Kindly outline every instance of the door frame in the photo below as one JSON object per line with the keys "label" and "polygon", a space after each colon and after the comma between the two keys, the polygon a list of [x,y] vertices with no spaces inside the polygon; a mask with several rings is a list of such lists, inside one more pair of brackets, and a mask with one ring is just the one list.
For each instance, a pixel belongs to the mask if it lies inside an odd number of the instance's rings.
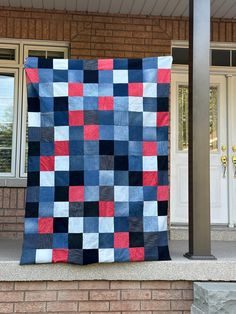
{"label": "door frame", "polygon": [[[234,138],[232,133],[235,129],[233,131],[233,126],[235,122],[236,116],[236,110],[233,106],[236,102],[236,91],[233,93],[236,82],[236,68],[218,67],[210,67],[210,75],[218,75],[225,76],[226,82],[226,91],[225,89],[226,97],[226,120],[226,130],[227,136],[226,143],[227,149],[226,153],[228,157],[228,167],[227,171],[228,173],[227,177],[228,191],[227,195],[228,205],[228,221],[227,225],[231,228],[236,227],[236,214],[235,207],[236,197],[234,195],[236,188],[236,180],[232,182],[233,176],[232,157],[233,153],[231,147],[236,144],[236,134]],[[172,68],[172,74],[182,74],[188,75],[188,66],[184,65],[174,65]],[[170,162],[170,216],[171,214],[172,194],[173,193],[172,188],[172,175],[171,166],[172,162]],[[172,130],[173,125],[172,122],[172,118],[171,118],[173,114],[171,104],[170,107],[170,133]],[[170,157],[172,154],[172,139],[170,134]],[[186,225],[186,223],[171,223],[175,226],[180,225]],[[177,145],[175,143],[174,147]],[[173,112],[176,114],[176,111]]]}

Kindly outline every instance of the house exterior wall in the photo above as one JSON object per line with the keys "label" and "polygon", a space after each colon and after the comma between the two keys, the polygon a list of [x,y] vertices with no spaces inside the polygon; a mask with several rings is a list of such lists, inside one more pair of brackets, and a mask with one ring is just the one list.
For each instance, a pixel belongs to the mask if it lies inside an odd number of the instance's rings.
{"label": "house exterior wall", "polygon": [[98,314],[106,313],[121,314],[137,313],[146,314],[189,314],[192,301],[192,282],[184,281],[150,281],[146,282],[134,281],[72,281],[64,282],[43,281],[39,282],[0,282],[0,313],[32,313],[36,312],[39,313],[74,313],[87,314],[91,313]]}
{"label": "house exterior wall", "polygon": [[[169,18],[116,15],[89,14],[55,11],[8,9],[1,8],[0,13],[0,38],[22,39],[26,39],[50,41],[65,41],[70,43],[70,58],[113,58],[117,57],[136,58],[155,56],[166,55],[171,53],[171,40],[187,40],[188,36],[188,20],[185,18]],[[0,238],[22,238],[24,209],[25,189],[20,188],[0,187]],[[217,42],[236,42],[236,22],[232,20],[212,20],[212,29],[211,40]]]}

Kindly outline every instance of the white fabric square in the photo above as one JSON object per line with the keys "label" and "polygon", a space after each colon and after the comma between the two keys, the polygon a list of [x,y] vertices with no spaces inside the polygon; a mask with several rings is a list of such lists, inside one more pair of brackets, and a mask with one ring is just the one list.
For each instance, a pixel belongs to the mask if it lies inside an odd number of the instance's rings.
{"label": "white fabric square", "polygon": [[146,216],[157,216],[157,201],[144,201],[143,215]]}
{"label": "white fabric square", "polygon": [[54,202],[54,215],[52,216],[57,217],[69,217],[69,203],[67,202]]}
{"label": "white fabric square", "polygon": [[55,180],[54,182],[55,175],[54,171],[41,171],[40,174],[40,186],[54,186],[55,184]]}
{"label": "white fabric square", "polygon": [[99,240],[98,235],[100,234],[96,233],[84,233],[83,236],[83,249],[98,249]]}
{"label": "white fabric square", "polygon": [[99,249],[99,262],[105,262],[103,263],[110,262],[114,262],[114,249]]}
{"label": "white fabric square", "polygon": [[158,57],[158,69],[170,69],[172,64],[173,58],[172,56],[165,56],[163,57]]}
{"label": "white fabric square", "polygon": [[155,156],[143,156],[143,171],[157,171],[157,157]]}
{"label": "white fabric square", "polygon": [[58,70],[67,70],[68,68],[68,59],[53,59],[53,69]]}
{"label": "white fabric square", "polygon": [[36,250],[35,261],[37,263],[51,263],[52,261],[52,249],[38,249]]}
{"label": "white fabric square", "polygon": [[69,169],[69,156],[55,156],[55,170],[58,171],[68,171]]}
{"label": "white fabric square", "polygon": [[65,141],[69,140],[69,127],[67,126],[55,126],[54,129],[54,140],[57,141]]}
{"label": "white fabric square", "polygon": [[68,230],[69,233],[83,233],[83,217],[69,217],[69,221]]}
{"label": "white fabric square", "polygon": [[113,70],[113,83],[128,83],[128,70]]}
{"label": "white fabric square", "polygon": [[143,97],[157,97],[157,84],[155,83],[143,83]]}
{"label": "white fabric square", "polygon": [[114,218],[112,217],[99,217],[99,233],[110,233],[114,232]]}
{"label": "white fabric square", "polygon": [[150,127],[156,127],[157,125],[157,119],[156,112],[143,112],[143,126]]}
{"label": "white fabric square", "polygon": [[120,202],[128,202],[129,200],[129,187],[127,186],[114,186],[114,200]]}
{"label": "white fabric square", "polygon": [[167,229],[167,216],[158,216],[158,231],[166,231]]}
{"label": "white fabric square", "polygon": [[28,112],[28,126],[31,127],[40,127],[41,123],[41,116],[40,112]]}
{"label": "white fabric square", "polygon": [[143,112],[143,98],[141,97],[129,96],[128,99],[129,111],[138,112]]}
{"label": "white fabric square", "polygon": [[57,82],[53,83],[53,96],[55,97],[59,97],[68,96],[68,83],[64,82]]}

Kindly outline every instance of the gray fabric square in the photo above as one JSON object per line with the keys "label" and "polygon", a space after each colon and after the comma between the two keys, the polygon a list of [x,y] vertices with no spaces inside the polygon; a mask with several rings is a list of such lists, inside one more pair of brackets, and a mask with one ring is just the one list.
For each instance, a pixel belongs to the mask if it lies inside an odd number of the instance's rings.
{"label": "gray fabric square", "polygon": [[83,217],[84,211],[84,204],[80,202],[70,202],[69,205],[69,216],[72,217]]}
{"label": "gray fabric square", "polygon": [[114,170],[114,156],[102,155],[100,157],[100,170]]}
{"label": "gray fabric square", "polygon": [[98,66],[98,64],[97,60],[84,60],[83,63],[83,69],[86,70],[97,70]]}
{"label": "gray fabric square", "polygon": [[100,186],[99,189],[99,195],[101,202],[102,200],[105,201],[110,201],[114,200],[114,187],[106,186]]}
{"label": "gray fabric square", "polygon": [[129,217],[129,228],[130,232],[143,232],[143,221],[139,218],[141,217]]}
{"label": "gray fabric square", "polygon": [[83,263],[83,251],[79,249],[70,249],[69,251],[68,262],[74,264],[78,264],[82,265]]}
{"label": "gray fabric square", "polygon": [[93,110],[85,110],[84,113],[84,124],[87,125],[98,125],[99,123],[98,112]]}

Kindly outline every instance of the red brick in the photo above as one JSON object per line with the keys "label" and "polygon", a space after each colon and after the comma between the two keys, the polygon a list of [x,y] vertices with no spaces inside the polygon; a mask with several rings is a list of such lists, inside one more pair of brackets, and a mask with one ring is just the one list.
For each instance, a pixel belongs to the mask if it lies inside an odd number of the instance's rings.
{"label": "red brick", "polygon": [[100,289],[104,290],[105,289],[109,289],[109,281],[82,281],[80,282],[79,283],[79,289],[84,289],[88,290],[93,289]]}
{"label": "red brick", "polygon": [[168,301],[156,301],[152,300],[150,301],[142,301],[141,304],[141,310],[153,310],[151,311],[160,310],[170,310],[170,302]]}
{"label": "red brick", "polygon": [[149,290],[125,290],[123,291],[122,292],[122,300],[146,300],[151,299],[151,291]]}
{"label": "red brick", "polygon": [[13,303],[0,303],[0,313],[12,313],[13,311]]}
{"label": "red brick", "polygon": [[70,312],[77,311],[77,302],[70,302],[56,301],[54,302],[47,302],[47,311],[55,312],[62,311]]}
{"label": "red brick", "polygon": [[0,291],[9,291],[13,290],[14,284],[11,282],[0,282]]}
{"label": "red brick", "polygon": [[152,299],[157,300],[173,300],[177,299],[177,300],[182,298],[182,291],[180,290],[154,290],[152,293]]}
{"label": "red brick", "polygon": [[22,292],[16,292],[12,291],[8,292],[4,291],[6,292],[0,292],[0,302],[12,302],[23,301],[24,293]]}
{"label": "red brick", "polygon": [[46,312],[46,302],[20,302],[15,304],[15,312],[18,313],[26,312],[31,313],[37,312],[38,313]]}
{"label": "red brick", "polygon": [[109,311],[109,302],[99,301],[81,301],[83,302],[79,302],[79,311]]}
{"label": "red brick", "polygon": [[141,282],[141,288],[144,289],[170,289],[170,282],[166,281],[143,281],[145,282]]}
{"label": "red brick", "polygon": [[139,289],[140,287],[140,282],[136,281],[111,281],[111,289]]}
{"label": "red brick", "polygon": [[186,311],[190,310],[192,303],[192,301],[180,300],[176,301],[178,300],[174,301],[171,301],[171,310],[188,310]]}
{"label": "red brick", "polygon": [[25,291],[30,290],[28,291],[35,290],[45,290],[46,288],[46,282],[15,282],[15,290],[27,290]]}
{"label": "red brick", "polygon": [[64,291],[59,291],[58,294],[58,300],[65,300],[63,301],[70,300],[88,300],[88,291],[78,291],[70,290],[66,290]]}
{"label": "red brick", "polygon": [[56,300],[57,296],[57,295],[56,291],[36,291],[32,292],[25,292],[25,301],[51,301]]}
{"label": "red brick", "polygon": [[136,311],[140,310],[140,302],[138,301],[111,301],[110,304],[110,310],[113,311],[117,311],[121,310],[122,311]]}
{"label": "red brick", "polygon": [[58,281],[51,281],[47,282],[47,290],[69,290],[78,289],[78,282],[76,281]]}
{"label": "red brick", "polygon": [[173,281],[171,284],[171,288],[174,289],[192,289],[192,282],[188,281]]}
{"label": "red brick", "polygon": [[90,300],[119,300],[120,298],[120,291],[112,290],[114,291],[104,290],[96,290],[94,291],[90,291]]}

